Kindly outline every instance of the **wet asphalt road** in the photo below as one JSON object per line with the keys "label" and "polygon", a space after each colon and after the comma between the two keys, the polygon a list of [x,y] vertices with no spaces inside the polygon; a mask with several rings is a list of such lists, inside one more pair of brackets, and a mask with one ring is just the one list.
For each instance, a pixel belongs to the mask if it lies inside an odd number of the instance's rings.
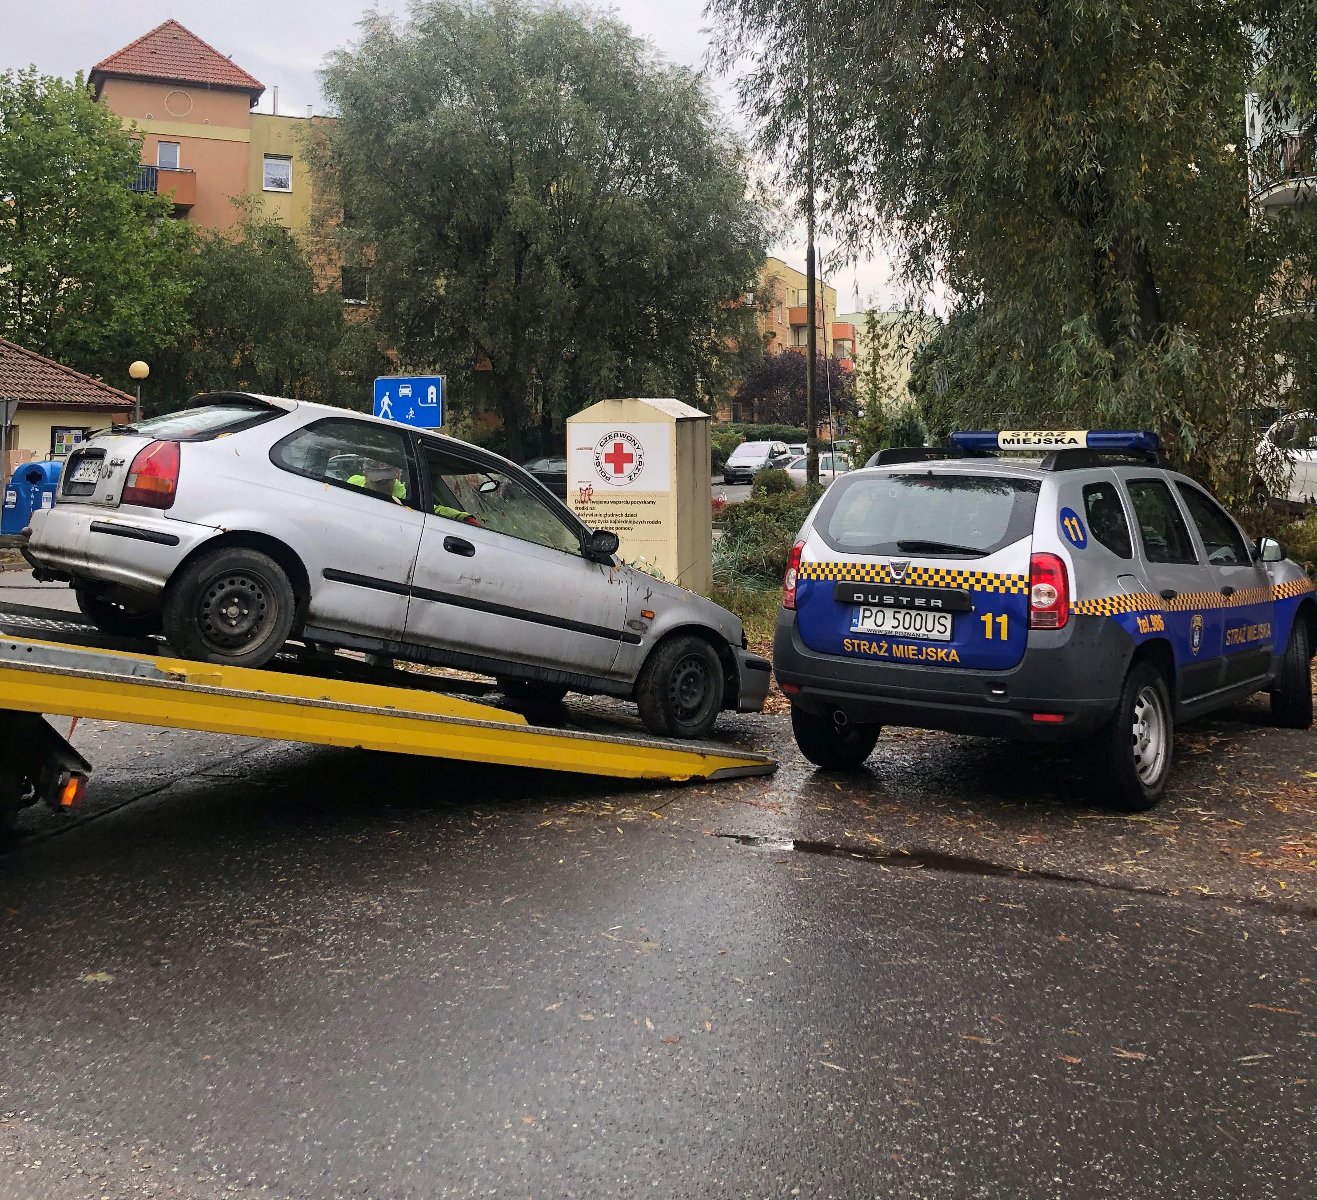
{"label": "wet asphalt road", "polygon": [[1264,708],[1254,705],[1186,730],[1172,797],[1143,818],[1111,817],[1074,757],[941,736],[886,733],[870,769],[844,781],[813,772],[795,755],[781,715],[726,721],[728,731],[783,758],[775,778],[672,789],[85,721],[73,738],[98,768],[81,825],[33,812],[0,870],[0,1197],[578,1197],[1297,1197],[1312,1194],[1316,775],[1311,736],[1266,728]]}

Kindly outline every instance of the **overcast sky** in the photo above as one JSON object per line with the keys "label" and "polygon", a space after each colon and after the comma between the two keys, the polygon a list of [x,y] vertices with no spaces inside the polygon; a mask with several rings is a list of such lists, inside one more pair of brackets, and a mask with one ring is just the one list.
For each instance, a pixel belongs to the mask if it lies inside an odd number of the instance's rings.
{"label": "overcast sky", "polygon": [[[371,7],[405,16],[408,0],[266,0],[38,0],[34,3],[0,0],[0,70],[35,65],[42,73],[69,76],[81,72],[172,16],[267,85],[257,111],[271,111],[273,86],[280,87],[280,112],[301,115],[310,103],[320,112],[322,103],[317,72],[329,52],[354,40],[359,17]],[[702,68],[708,41],[704,33],[703,0],[619,0],[613,7],[619,18],[671,60],[696,68]],[[872,302],[883,309],[899,298],[889,279],[885,259],[831,273],[828,281],[838,288],[839,311],[858,309]],[[714,79],[714,92],[737,125],[729,81]],[[775,247],[775,252],[803,270],[804,246],[787,243]]]}

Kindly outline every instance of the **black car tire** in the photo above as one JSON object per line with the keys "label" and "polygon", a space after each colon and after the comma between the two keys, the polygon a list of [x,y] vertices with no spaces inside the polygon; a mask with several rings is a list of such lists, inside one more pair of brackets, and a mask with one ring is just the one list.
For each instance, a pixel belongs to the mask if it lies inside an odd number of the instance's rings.
{"label": "black car tire", "polygon": [[635,692],[640,716],[646,727],[655,735],[688,738],[704,737],[712,730],[721,709],[725,686],[724,670],[715,648],[702,638],[691,634],[678,634],[661,643],[651,654],[640,673]]}
{"label": "black car tire", "polygon": [[1310,670],[1313,650],[1309,624],[1300,616],[1294,620],[1287,646],[1271,697],[1271,709],[1274,721],[1279,727],[1306,730],[1313,726],[1313,694]]}
{"label": "black car tire", "polygon": [[118,603],[104,599],[83,588],[75,588],[75,599],[81,613],[101,632],[115,637],[146,637],[161,632],[162,618],[159,611],[135,610]]}
{"label": "black car tire", "polygon": [[547,704],[561,703],[570,690],[567,686],[545,682],[540,682],[501,677],[497,677],[496,682],[500,692],[508,699],[514,701]]}
{"label": "black car tire", "polygon": [[168,586],[163,613],[165,634],[173,648],[185,658],[248,668],[262,667],[282,648],[292,629],[296,604],[294,592],[283,569],[264,553],[240,547],[228,547],[206,554],[189,564]]}
{"label": "black car tire", "polygon": [[1163,798],[1173,762],[1174,736],[1172,708],[1165,678],[1150,662],[1134,664],[1127,674],[1115,713],[1093,742],[1096,774],[1105,776],[1104,803],[1118,811],[1141,812],[1156,806]]}
{"label": "black car tire", "polygon": [[798,747],[805,758],[819,767],[828,770],[850,770],[862,765],[872,752],[881,731],[881,725],[872,723],[849,722],[840,727],[829,714],[815,714],[794,706],[791,711],[792,729]]}

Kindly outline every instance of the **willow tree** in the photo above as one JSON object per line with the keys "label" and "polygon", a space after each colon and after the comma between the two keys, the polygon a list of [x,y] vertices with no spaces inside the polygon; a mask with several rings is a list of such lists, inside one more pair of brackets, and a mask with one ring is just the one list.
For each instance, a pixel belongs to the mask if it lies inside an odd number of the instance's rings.
{"label": "willow tree", "polygon": [[759,0],[710,0],[708,12],[726,25],[720,65],[741,71],[741,96],[764,150],[792,140],[806,108],[799,47],[812,45],[821,203],[836,235],[856,254],[885,242],[912,291],[944,284],[968,316],[948,326],[921,363],[939,375],[943,411],[951,404],[962,421],[1149,425],[1161,431],[1172,453],[1230,495],[1247,489],[1256,408],[1285,404],[1315,354],[1310,326],[1293,315],[1312,311],[1316,241],[1293,212],[1264,217],[1249,203],[1267,138],[1252,147],[1245,128],[1245,92],[1262,87],[1292,106],[1305,94],[1291,82],[1310,79],[1314,43],[1298,0],[1203,4],[1200,0],[1004,0],[988,5],[961,0],[808,0],[800,7]]}
{"label": "willow tree", "polygon": [[322,174],[335,181],[347,221],[343,234],[370,267],[369,295],[404,364],[442,369],[457,403],[481,402],[501,417],[508,452],[521,454],[529,425],[550,422],[596,399],[617,394],[673,394],[691,400],[712,395],[730,380],[738,346],[757,345],[750,302],[765,249],[761,214],[748,198],[742,148],[722,124],[699,76],[666,63],[616,19],[584,9],[527,5],[506,0],[419,0],[405,25],[376,14],[365,20],[360,43],[333,56],[325,73],[325,90],[337,114],[319,157]]}

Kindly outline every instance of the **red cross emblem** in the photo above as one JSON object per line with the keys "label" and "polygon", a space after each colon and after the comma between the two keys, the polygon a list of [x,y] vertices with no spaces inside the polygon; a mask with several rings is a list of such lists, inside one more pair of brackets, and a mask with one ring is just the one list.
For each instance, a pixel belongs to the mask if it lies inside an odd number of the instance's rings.
{"label": "red cross emblem", "polygon": [[622,475],[626,469],[634,460],[635,456],[627,451],[622,441],[615,441],[611,450],[606,454],[602,456],[603,461],[609,465],[615,475]]}

